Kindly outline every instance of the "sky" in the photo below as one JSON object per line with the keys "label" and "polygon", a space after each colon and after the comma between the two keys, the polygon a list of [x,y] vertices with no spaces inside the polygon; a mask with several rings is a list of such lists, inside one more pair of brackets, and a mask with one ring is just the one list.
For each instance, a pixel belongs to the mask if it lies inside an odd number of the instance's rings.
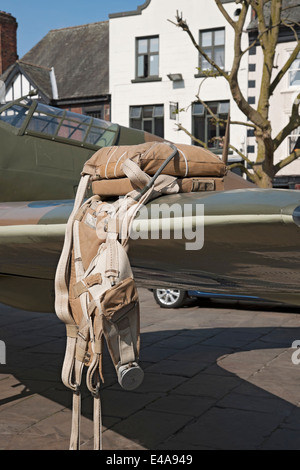
{"label": "sky", "polygon": [[52,0],[48,1],[38,0],[0,0],[0,10],[12,14],[16,19],[18,24],[17,35],[17,52],[20,58],[26,53],[46,35],[50,30],[108,20],[108,14],[136,10],[138,6],[143,5],[146,0]]}

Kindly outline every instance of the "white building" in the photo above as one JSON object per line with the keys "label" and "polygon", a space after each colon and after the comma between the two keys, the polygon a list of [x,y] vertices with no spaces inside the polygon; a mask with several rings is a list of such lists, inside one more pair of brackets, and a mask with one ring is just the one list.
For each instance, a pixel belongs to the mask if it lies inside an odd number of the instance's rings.
{"label": "white building", "polygon": [[[298,57],[281,80],[270,99],[270,107],[269,114],[272,126],[272,137],[275,138],[278,134],[288,123],[291,115],[293,103],[300,91],[300,53]],[[298,30],[298,38],[300,28],[296,26],[292,28],[287,26],[281,28],[275,54],[275,66],[272,76],[274,78],[284,65],[297,45],[294,32]],[[262,47],[254,47],[249,54],[249,69],[248,100],[253,106],[257,105],[259,96],[260,79],[262,74],[263,58]],[[274,186],[279,187],[294,188],[295,184],[300,184],[300,160],[298,159],[288,165],[278,172],[274,180]],[[284,140],[275,153],[275,164],[287,157],[293,150],[297,141],[300,136],[300,125]],[[282,16],[287,25],[290,20],[299,25],[300,19],[300,5],[295,7],[298,3],[293,0],[284,0]],[[256,153],[256,145],[255,138],[248,130],[248,156],[250,160],[254,161]],[[250,43],[255,39],[255,19],[249,26],[250,38]]]}
{"label": "white building", "polygon": [[[147,0],[142,3],[135,11],[111,14],[109,21],[51,31],[30,51],[20,60],[15,62],[16,52],[16,20],[6,13],[0,12],[1,37],[7,37],[5,47],[0,48],[0,71],[5,69],[0,78],[0,102],[14,99],[26,93],[32,88],[38,88],[42,101],[61,107],[68,107],[77,112],[94,115],[123,125],[142,129],[162,136],[168,140],[179,143],[195,144],[191,135],[205,142],[215,154],[222,154],[221,138],[225,132],[225,127],[213,123],[208,112],[197,100],[196,94],[220,117],[226,120],[229,109],[231,121],[246,121],[246,117],[240,111],[232,98],[227,81],[222,77],[207,77],[198,70],[211,67],[200,55],[185,32],[175,25],[177,10],[187,23],[197,43],[226,71],[230,71],[234,52],[234,31],[219,10],[214,0]],[[243,56],[239,73],[239,82],[242,94],[254,108],[258,102],[263,56],[260,46],[247,50],[257,32],[257,26],[249,8],[249,14],[246,20],[242,48],[249,51]],[[300,54],[278,85],[270,101],[270,113],[273,132],[273,138],[288,123],[293,103],[300,90]],[[283,66],[296,44],[294,31],[300,32],[300,8],[294,0],[284,0],[284,15],[290,15],[290,19],[296,22],[294,29],[281,27],[277,48],[274,75]],[[253,130],[244,126],[232,124],[230,130],[230,143],[254,162],[256,158],[256,143]],[[295,184],[300,185],[300,158],[280,171],[274,179],[274,186],[295,188]],[[300,126],[282,144],[275,153],[275,164],[289,155],[300,135]],[[239,13],[240,5],[233,0],[221,0],[224,7],[234,20]],[[231,151],[229,162],[242,161],[237,152]],[[4,60],[6,54],[11,44],[10,63]],[[68,79],[65,74],[67,70],[75,70]],[[179,123],[190,135],[179,129]],[[56,50],[64,51],[57,56]],[[84,59],[86,67],[80,66]],[[63,49],[66,42],[69,46]]]}
{"label": "white building", "polygon": [[[126,126],[137,127],[160,135],[176,143],[194,143],[188,135],[177,127],[178,122],[196,137],[208,143],[212,151],[222,154],[220,141],[212,137],[222,137],[225,131],[224,127],[213,125],[205,108],[200,104],[193,105],[200,90],[200,98],[210,105],[215,113],[226,119],[229,109],[232,121],[246,120],[232,99],[227,81],[222,77],[205,77],[199,73],[199,65],[204,69],[210,64],[200,64],[199,54],[187,34],[174,24],[177,11],[182,14],[195,38],[225,71],[230,70],[233,58],[233,29],[227,22],[213,1],[201,0],[148,0],[135,11],[110,15],[110,51],[109,55],[110,73],[109,87],[112,100],[111,106],[112,120]],[[231,143],[245,154],[247,150],[247,127],[232,125],[230,131]],[[244,96],[247,97],[248,75],[248,58],[246,53],[241,64],[239,79]],[[233,17],[237,9],[235,1],[222,0],[229,14]],[[245,33],[243,48],[248,48],[248,37]],[[173,113],[174,109],[179,109],[178,115]],[[238,156],[233,154],[230,159]]]}
{"label": "white building", "polygon": [[[195,38],[225,71],[230,70],[233,58],[233,30],[224,18],[213,0],[147,0],[136,11],[110,15],[110,52],[109,56],[110,70],[110,92],[112,99],[112,120],[127,126],[138,127],[161,135],[172,142],[193,143],[191,137],[178,129],[178,122],[193,135],[206,142],[214,153],[221,153],[219,141],[212,138],[224,135],[224,128],[213,125],[206,110],[199,104],[193,104],[199,91],[200,98],[212,107],[213,111],[225,118],[229,109],[232,121],[246,121],[245,116],[241,113],[233,100],[226,80],[222,77],[203,78],[197,69],[201,64],[203,69],[210,64],[200,63],[199,55],[187,34],[168,20],[175,21],[176,11],[182,14]],[[292,104],[300,89],[300,55],[276,89],[271,99],[270,114],[274,137],[288,122],[291,112]],[[239,83],[244,96],[254,108],[258,101],[260,80],[262,67],[262,52],[260,47],[255,47],[244,55],[239,74]],[[244,126],[231,125],[229,142],[252,161],[256,159],[256,144],[253,130]],[[280,69],[297,43],[292,29],[282,27],[276,52],[276,67],[274,74]],[[300,161],[297,160],[279,172],[275,179],[275,185],[285,187],[294,187],[295,183],[300,183]],[[275,163],[285,158],[291,152],[300,133],[299,127],[284,142],[275,153]],[[300,21],[300,7],[295,6],[294,0],[284,0],[284,15],[290,15],[292,20]],[[234,20],[239,10],[239,6],[235,1],[223,0],[224,6]],[[243,37],[242,49],[247,49],[249,45],[249,37],[246,31]],[[231,161],[240,158],[233,152],[230,156]],[[251,23],[250,11],[245,26]],[[171,113],[176,108],[180,110],[178,114]],[[172,75],[180,80],[171,81]]]}

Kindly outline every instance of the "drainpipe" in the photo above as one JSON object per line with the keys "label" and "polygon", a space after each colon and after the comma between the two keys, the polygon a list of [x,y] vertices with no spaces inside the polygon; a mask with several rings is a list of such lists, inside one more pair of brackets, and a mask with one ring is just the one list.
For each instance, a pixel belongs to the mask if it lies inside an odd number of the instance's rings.
{"label": "drainpipe", "polygon": [[52,67],[50,71],[50,79],[52,91],[52,95],[54,100],[57,100],[58,98],[58,91],[55,74],[54,69],[54,67]]}

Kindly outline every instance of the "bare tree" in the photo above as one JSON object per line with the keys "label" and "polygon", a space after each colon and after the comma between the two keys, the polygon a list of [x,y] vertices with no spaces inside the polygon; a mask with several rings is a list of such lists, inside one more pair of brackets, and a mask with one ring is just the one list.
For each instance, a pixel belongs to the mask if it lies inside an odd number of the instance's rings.
{"label": "bare tree", "polygon": [[[240,124],[253,129],[257,144],[257,152],[256,161],[252,162],[239,151],[230,145],[248,164],[247,166],[254,170],[250,173],[242,164],[241,167],[256,184],[261,187],[271,187],[273,179],[277,172],[295,160],[300,157],[300,150],[295,150],[280,162],[274,164],[274,153],[290,133],[300,125],[299,107],[300,97],[299,93],[292,106],[289,122],[276,136],[272,136],[272,127],[269,113],[270,99],[276,88],[300,52],[299,25],[291,20],[291,13],[293,8],[299,8],[297,1],[292,5],[284,0],[235,0],[240,6],[240,13],[237,20],[232,19],[221,0],[214,0],[221,13],[234,31],[234,57],[231,69],[228,73],[220,67],[213,59],[209,57],[197,42],[183,16],[177,12],[175,25],[179,27],[188,34],[194,46],[198,51],[213,68],[213,70],[218,76],[222,76],[228,82],[233,100],[248,120],[244,122],[231,121],[231,124]],[[238,74],[242,58],[250,49],[258,44],[261,48],[263,55],[263,66],[260,85],[258,103],[256,108],[249,104],[241,89],[238,78]],[[279,71],[274,75],[275,64],[274,59],[281,27],[290,27],[294,34],[296,45],[290,56]],[[251,7],[255,13],[257,24],[257,38],[242,51],[242,35],[247,33],[247,14]],[[199,91],[197,97],[216,121],[220,120],[212,112],[201,98]],[[184,129],[180,124],[179,128]]]}

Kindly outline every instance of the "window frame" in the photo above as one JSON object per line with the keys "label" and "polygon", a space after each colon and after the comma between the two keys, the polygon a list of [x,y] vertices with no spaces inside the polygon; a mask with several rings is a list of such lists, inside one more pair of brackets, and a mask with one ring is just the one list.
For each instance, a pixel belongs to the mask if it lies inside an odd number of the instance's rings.
{"label": "window frame", "polygon": [[102,104],[98,105],[88,106],[83,106],[82,113],[83,114],[87,116],[102,120],[102,121],[105,120],[104,117],[105,112],[104,105]]}
{"label": "window frame", "polygon": [[[159,70],[160,48],[160,38],[158,34],[154,35],[137,37],[135,39],[135,79],[131,83],[138,82],[157,81],[161,81],[161,78],[159,76]],[[138,72],[139,64],[139,57],[147,56],[147,75],[139,76]],[[150,75],[150,61],[152,56],[157,56],[158,64],[158,73],[154,75]],[[139,53],[139,41],[143,40],[147,40],[147,53]],[[152,39],[158,39],[158,51],[151,52],[150,47],[150,43]]]}
{"label": "window frame", "polygon": [[[191,107],[192,119],[192,132],[194,137],[198,138],[204,142],[208,145],[209,141],[208,138],[209,124],[208,120],[213,118],[212,117],[205,107],[205,106],[197,102],[193,102]],[[230,100],[221,100],[217,101],[209,101],[205,103],[211,108],[213,106],[217,106],[217,111],[215,114],[218,116],[223,115],[227,118],[230,107]],[[196,126],[195,117],[202,118],[204,121],[203,131],[204,133],[204,139],[197,136],[196,130]],[[216,145],[208,148],[210,151],[216,154],[221,154],[223,150],[220,145]],[[228,113],[220,113],[219,110],[223,104],[228,105]],[[216,122],[216,133],[215,137],[221,137],[220,128],[220,124]],[[198,111],[200,112],[194,113],[194,106],[199,104],[203,109]],[[191,144],[201,146],[200,144],[195,141]],[[225,124],[222,132],[225,134]],[[218,142],[218,140],[215,141]]]}
{"label": "window frame", "polygon": [[[294,89],[299,88],[299,84],[291,84],[291,74],[295,72],[300,74],[300,51],[297,56],[293,62],[288,70],[288,88]],[[298,67],[293,67],[293,66],[297,60],[298,62]]]}
{"label": "window frame", "polygon": [[[221,46],[223,47],[224,61],[224,66],[219,68],[225,71],[225,55],[226,33],[226,27],[218,27],[214,28],[203,29],[199,30],[199,35],[198,39],[199,41],[199,45],[205,53],[207,49],[211,49],[211,58],[215,63],[215,49]],[[198,62],[199,72],[194,77],[201,76],[205,76],[207,73],[212,72],[218,73],[217,69],[216,69],[209,63],[210,67],[206,69],[202,69],[202,60],[206,60],[199,52],[198,58]],[[212,42],[212,46],[202,46],[202,34],[208,32],[213,33]],[[218,31],[224,31],[224,43],[221,45],[215,45],[215,33]]]}
{"label": "window frame", "polygon": [[298,140],[299,138],[300,140],[300,126],[299,126],[291,132],[292,133],[288,135],[287,143],[288,141],[288,155],[290,155],[293,151]]}
{"label": "window frame", "polygon": [[[149,132],[158,136],[164,138],[164,131],[165,111],[165,107],[163,103],[159,104],[135,105],[129,106],[129,127],[137,129],[144,131]],[[161,119],[162,127],[162,135],[156,132],[156,127],[159,121]],[[135,109],[139,109],[139,117],[132,117],[132,111]],[[144,122],[151,123],[151,131],[145,129]],[[140,123],[139,127],[134,126],[134,121]],[[151,116],[146,114],[149,113],[151,106],[152,108]]]}
{"label": "window frame", "polygon": [[[63,142],[68,144],[96,150],[104,146],[99,144],[104,134],[112,146],[115,143],[119,132],[119,126],[104,120],[90,117],[82,114],[72,112],[62,108],[57,108],[53,106],[44,104],[36,100],[23,97],[15,101],[10,102],[0,107],[0,115],[1,125],[8,128],[13,133],[17,135],[27,135],[53,141]],[[24,108],[26,116],[17,127],[13,123],[7,122],[10,115],[15,118],[19,115],[14,110],[18,111],[16,107]],[[74,138],[74,134],[77,130],[84,133],[84,138]],[[69,136],[60,134],[61,129],[65,128],[67,134],[69,125]],[[1,119],[2,113],[5,119]],[[50,131],[51,125],[54,126]],[[107,136],[110,136],[109,140]]]}

